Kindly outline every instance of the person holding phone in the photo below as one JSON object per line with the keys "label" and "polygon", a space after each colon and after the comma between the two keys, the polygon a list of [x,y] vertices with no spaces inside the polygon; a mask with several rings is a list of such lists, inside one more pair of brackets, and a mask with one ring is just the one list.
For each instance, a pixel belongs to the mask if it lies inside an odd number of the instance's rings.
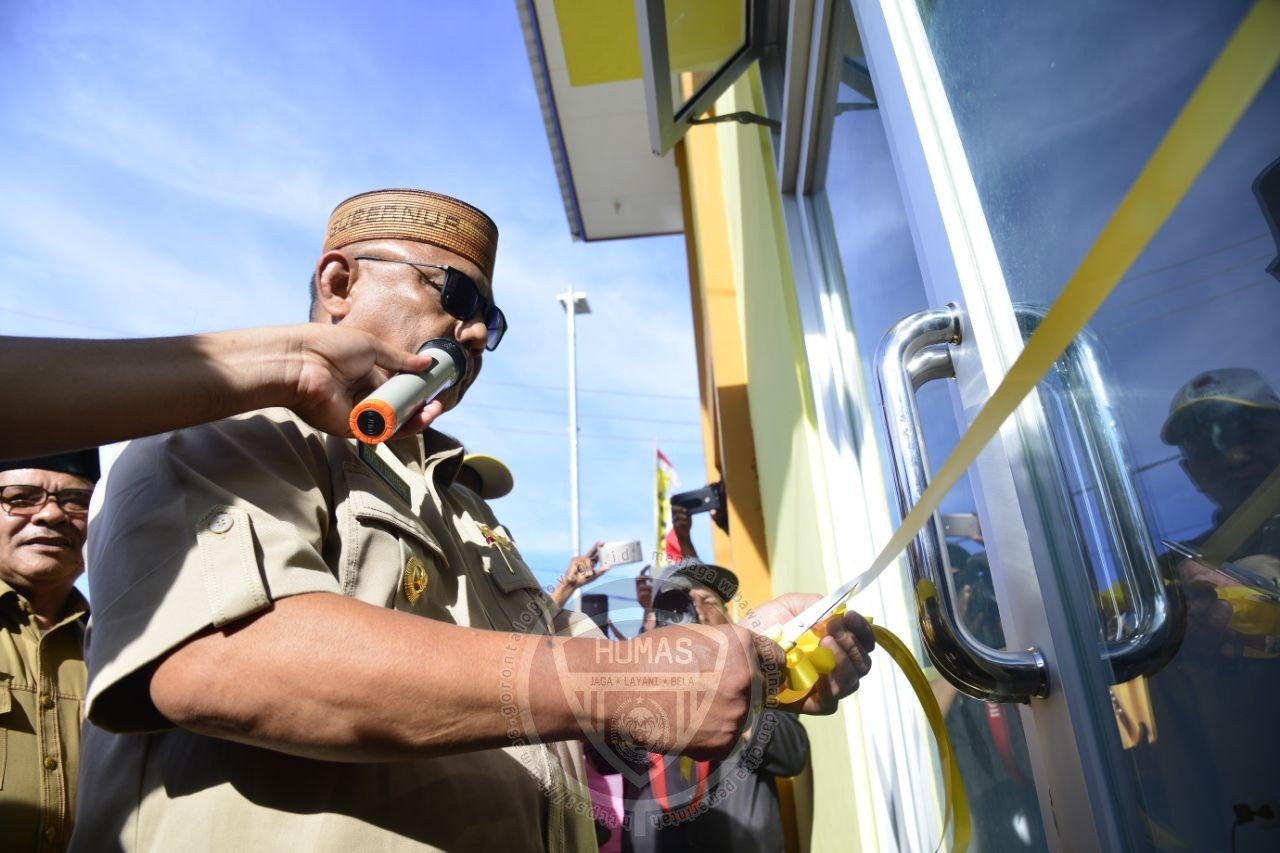
{"label": "person holding phone", "polygon": [[562,609],[576,591],[606,573],[612,567],[608,565],[601,565],[599,553],[604,541],[596,541],[585,555],[576,555],[571,558],[565,572],[558,580],[549,595]]}

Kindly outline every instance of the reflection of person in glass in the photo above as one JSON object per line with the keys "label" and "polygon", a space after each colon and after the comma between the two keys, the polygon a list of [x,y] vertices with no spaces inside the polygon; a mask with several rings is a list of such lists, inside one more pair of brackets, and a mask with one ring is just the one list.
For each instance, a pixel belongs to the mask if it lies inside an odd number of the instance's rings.
{"label": "reflection of person in glass", "polygon": [[1224,368],[1201,373],[1181,388],[1174,397],[1160,438],[1179,447],[1182,467],[1195,487],[1215,505],[1213,528],[1187,543],[1169,543],[1184,559],[1177,564],[1177,574],[1188,600],[1189,622],[1187,640],[1193,652],[1198,646],[1230,656],[1271,657],[1280,654],[1280,606],[1276,606],[1280,593],[1280,515],[1271,512],[1228,553],[1200,555],[1219,526],[1241,507],[1280,463],[1280,397],[1256,370],[1244,368]]}
{"label": "reflection of person in glass", "polygon": [[[1043,848],[1044,842],[1023,728],[1016,706],[983,701],[960,693],[946,681],[934,683],[934,693],[942,707],[973,814],[974,851],[1005,851]],[[948,544],[959,620],[974,638],[993,648],[1004,648],[1006,644],[985,551],[970,555],[957,545]]]}
{"label": "reflection of person in glass", "polygon": [[1280,397],[1256,369],[1220,368],[1200,373],[1180,388],[1173,397],[1160,439],[1179,448],[1182,468],[1196,489],[1215,505],[1210,529],[1186,542],[1165,542],[1172,549],[1161,558],[1178,582],[1186,602],[1186,635],[1176,658],[1149,681],[1157,736],[1133,750],[1149,810],[1148,826],[1158,846],[1202,850],[1275,850],[1273,833],[1235,826],[1239,810],[1280,801],[1280,741],[1269,726],[1280,703],[1280,542],[1280,515],[1265,512],[1236,542],[1222,545],[1224,523],[1246,504],[1256,504],[1255,492],[1280,462]]}

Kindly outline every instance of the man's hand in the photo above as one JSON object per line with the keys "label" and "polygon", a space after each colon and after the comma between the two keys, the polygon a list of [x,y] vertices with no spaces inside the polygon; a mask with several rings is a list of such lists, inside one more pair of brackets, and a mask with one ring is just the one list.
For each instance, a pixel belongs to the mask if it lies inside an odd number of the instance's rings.
{"label": "man's hand", "polygon": [[652,610],[653,584],[653,578],[648,570],[652,570],[650,566],[646,566],[635,578],[636,601],[642,607],[646,614],[650,614]]}
{"label": "man's hand", "polygon": [[[634,663],[634,675],[639,679],[656,678],[670,684],[673,689],[645,691],[641,696],[662,708],[663,714],[624,714],[610,725],[630,742],[654,752],[676,752],[698,759],[723,759],[731,753],[751,719],[754,704],[758,706],[769,687],[765,674],[780,672],[786,659],[776,644],[760,642],[761,638],[741,626],[679,625],[652,630],[625,643],[631,648],[618,653],[618,659]],[[677,721],[688,719],[681,711],[690,692],[707,706],[702,718],[691,720],[683,731],[677,727]]]}
{"label": "man's hand", "polygon": [[[350,436],[349,415],[354,406],[394,373],[423,371],[433,363],[430,357],[402,351],[365,332],[340,326],[310,323],[297,326],[264,331],[290,335],[285,383],[293,392],[288,406],[312,426],[335,435]],[[424,430],[442,411],[441,403],[435,400],[407,420],[399,433],[406,435]]]}
{"label": "man's hand", "polygon": [[611,566],[599,566],[599,549],[604,545],[603,541],[596,541],[585,555],[581,555],[571,558],[564,576],[564,581],[573,591],[596,579],[609,570]]}
{"label": "man's hand", "polygon": [[672,528],[675,534],[683,558],[700,559],[691,537],[692,515],[687,508],[673,504],[671,508],[672,520]]}
{"label": "man's hand", "polygon": [[[861,678],[866,676],[871,666],[870,652],[875,648],[875,642],[871,627],[864,617],[850,610],[840,616],[830,618],[825,625],[826,634],[820,643],[836,655],[836,666],[832,672],[821,677],[815,687],[801,702],[787,706],[787,710],[818,715],[832,714],[836,709],[838,701],[858,689]],[[761,634],[790,620],[819,599],[817,595],[792,593],[766,603],[748,613],[742,624]],[[780,647],[760,635],[756,643],[771,646],[774,654],[786,658]]]}
{"label": "man's hand", "polygon": [[551,593],[551,598],[562,607],[566,604],[573,592],[607,572],[612,566],[600,566],[598,552],[604,543],[598,540],[585,555],[574,556],[570,560],[565,573],[557,582]]}
{"label": "man's hand", "polygon": [[[644,673],[684,679],[678,690],[649,692],[644,695],[660,703],[678,703],[685,689],[706,697],[709,707],[695,731],[675,732],[672,722],[655,730],[650,719],[648,729],[628,733],[631,738],[654,752],[676,752],[696,758],[723,758],[732,750],[748,724],[752,711],[780,689],[786,674],[783,649],[760,633],[792,618],[818,599],[818,595],[791,594],[769,602],[749,614],[744,625],[701,625],[671,626],[650,631],[630,641],[632,649],[621,657],[646,665]],[[820,642],[836,656],[835,670],[821,678],[812,693],[784,710],[813,714],[833,714],[839,700],[855,691],[871,666],[870,653],[875,645],[870,626],[861,615],[849,611],[826,622],[827,635]],[[664,709],[668,722],[678,719],[674,707]],[[723,649],[726,653],[722,667],[716,664]]]}
{"label": "man's hand", "polygon": [[[1184,593],[1187,611],[1187,629],[1182,648],[1192,656],[1236,658],[1244,656],[1249,648],[1253,654],[1271,656],[1280,651],[1280,621],[1275,614],[1278,604],[1250,594],[1237,580],[1212,567],[1193,559],[1183,559],[1177,565],[1175,571]],[[1220,597],[1217,590],[1230,590],[1237,594],[1231,601]],[[1257,558],[1245,557],[1241,562]]]}

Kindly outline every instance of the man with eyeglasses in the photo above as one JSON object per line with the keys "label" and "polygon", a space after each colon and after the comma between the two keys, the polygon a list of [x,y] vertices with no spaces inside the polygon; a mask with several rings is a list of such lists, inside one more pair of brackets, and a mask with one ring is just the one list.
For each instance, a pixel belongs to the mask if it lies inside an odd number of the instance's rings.
{"label": "man with eyeglasses", "polygon": [[1217,555],[1221,565],[1195,558],[1219,527],[1244,505],[1265,480],[1280,467],[1280,395],[1252,368],[1221,368],[1200,373],[1176,392],[1160,436],[1166,444],[1175,444],[1181,454],[1180,465],[1196,488],[1215,505],[1212,528],[1185,543],[1171,543],[1183,558],[1178,571],[1195,604],[1202,605],[1203,593],[1210,593],[1212,620],[1202,620],[1187,637],[1193,644],[1208,639],[1217,651],[1237,645],[1233,653],[1256,657],[1280,657],[1280,637],[1265,639],[1280,630],[1280,606],[1267,605],[1277,616],[1276,631],[1250,635],[1237,630],[1251,620],[1244,613],[1258,611],[1255,599],[1272,595],[1280,602],[1280,515],[1272,508],[1258,517],[1258,521],[1228,555]]}
{"label": "man with eyeglasses", "polygon": [[[370,446],[319,432],[287,410],[269,409],[132,443],[112,468],[89,545],[95,614],[88,654],[90,675],[80,807],[73,849],[223,850],[595,850],[578,744],[595,720],[579,698],[599,669],[636,668],[636,656],[603,639],[556,636],[559,616],[506,531],[475,493],[454,482],[466,451],[436,429]],[[348,198],[333,211],[312,280],[311,320],[363,330],[404,351],[436,338],[452,339],[469,354],[464,375],[425,408],[432,419],[458,405],[508,328],[491,290],[498,229],[486,214],[458,199],[419,190],[381,190]],[[749,712],[762,657],[780,663],[778,647],[755,649],[748,630],[672,628],[666,636],[687,653],[679,689],[652,700],[674,721],[682,693],[699,690],[709,705],[688,746],[692,753],[721,756],[731,747]],[[805,702],[807,710],[830,712],[866,672],[870,630],[859,616],[833,619],[827,641],[838,667]],[[776,623],[814,600],[801,595],[762,617]],[[654,748],[675,746],[677,731],[649,733]]]}
{"label": "man with eyeglasses", "polygon": [[[1150,710],[1117,702],[1117,718],[1134,742],[1129,746],[1144,789],[1164,802],[1155,831],[1185,849],[1224,849],[1229,837],[1240,850],[1274,849],[1266,833],[1236,828],[1237,809],[1275,802],[1280,793],[1280,742],[1266,731],[1280,699],[1280,515],[1258,489],[1280,466],[1280,397],[1258,370],[1233,366],[1204,371],[1183,384],[1174,395],[1159,437],[1179,449],[1181,467],[1195,488],[1214,505],[1210,528],[1182,541],[1166,540],[1161,562],[1185,600],[1185,633],[1173,659],[1147,680]],[[1230,545],[1214,539],[1238,511],[1248,512],[1259,510]]]}
{"label": "man with eyeglasses", "polygon": [[89,604],[73,584],[84,571],[83,549],[90,500],[99,472],[97,449],[50,456],[0,462],[0,837],[6,850],[63,850],[70,836],[80,755],[80,712],[86,684],[83,639]]}

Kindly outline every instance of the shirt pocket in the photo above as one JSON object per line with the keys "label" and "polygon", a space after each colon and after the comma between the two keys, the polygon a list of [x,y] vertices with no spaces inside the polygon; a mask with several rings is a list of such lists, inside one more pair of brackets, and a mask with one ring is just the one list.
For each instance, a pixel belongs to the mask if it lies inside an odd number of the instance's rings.
{"label": "shirt pocket", "polygon": [[500,525],[491,526],[478,522],[479,540],[471,539],[466,545],[477,554],[492,587],[507,624],[526,633],[551,633],[548,623],[548,602],[544,600],[545,593],[532,571],[515,546],[505,528]]}
{"label": "shirt pocket", "polygon": [[456,603],[458,591],[456,581],[447,570],[448,562],[442,548],[422,521],[410,513],[375,494],[354,489],[349,496],[352,523],[351,540],[354,544],[344,573],[343,588],[355,597],[382,606],[454,623],[450,608]]}
{"label": "shirt pocket", "polygon": [[536,591],[542,588],[513,543],[507,530],[502,525],[488,526],[482,523],[476,523],[480,538],[469,543],[478,555],[486,572],[500,591],[507,594],[523,589]]}

